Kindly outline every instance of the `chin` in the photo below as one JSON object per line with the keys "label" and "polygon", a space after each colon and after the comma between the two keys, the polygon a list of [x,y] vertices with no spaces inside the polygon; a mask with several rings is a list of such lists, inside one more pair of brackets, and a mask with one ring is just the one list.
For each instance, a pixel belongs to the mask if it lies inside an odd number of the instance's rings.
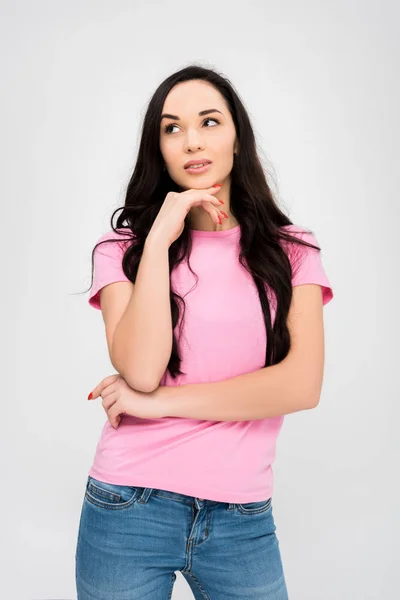
{"label": "chin", "polygon": [[190,187],[192,189],[205,189],[209,188],[213,186],[215,182],[216,182],[220,181],[214,178],[216,177],[210,178],[201,178],[200,176],[196,176],[196,178],[192,178],[190,182],[185,183],[186,187]]}

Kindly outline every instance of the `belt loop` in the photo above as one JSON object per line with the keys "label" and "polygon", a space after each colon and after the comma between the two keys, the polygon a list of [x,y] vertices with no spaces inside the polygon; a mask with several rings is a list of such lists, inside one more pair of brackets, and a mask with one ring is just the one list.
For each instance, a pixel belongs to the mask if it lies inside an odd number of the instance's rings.
{"label": "belt loop", "polygon": [[229,503],[229,505],[228,510],[232,510],[235,509],[236,505],[235,503]]}
{"label": "belt loop", "polygon": [[139,502],[143,503],[143,504],[147,502],[151,495],[154,489],[155,488],[143,488],[143,491],[140,496],[138,500]]}

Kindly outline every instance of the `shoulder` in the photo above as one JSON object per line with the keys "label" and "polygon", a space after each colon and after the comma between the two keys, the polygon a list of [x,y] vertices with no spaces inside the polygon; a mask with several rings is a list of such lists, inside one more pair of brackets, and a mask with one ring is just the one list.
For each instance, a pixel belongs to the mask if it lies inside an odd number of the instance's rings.
{"label": "shoulder", "polygon": [[310,231],[304,227],[295,224],[286,225],[281,227],[282,231],[288,234],[304,241],[308,241],[312,240],[316,241],[315,235]]}
{"label": "shoulder", "polygon": [[333,291],[322,262],[321,249],[315,234],[305,228],[294,225],[289,225],[281,228],[301,243],[298,243],[284,240],[284,244],[292,269],[292,287],[303,284],[316,284],[322,286],[323,296],[323,304],[328,303],[333,297]]}
{"label": "shoulder", "polygon": [[111,283],[125,281],[130,281],[123,269],[122,264],[126,246],[132,238],[132,233],[130,229],[123,229],[121,230],[111,230],[101,235],[98,239],[94,248],[94,256],[93,260],[94,268],[94,273],[93,282],[88,300],[90,305],[98,309],[101,308],[99,293],[102,288]]}
{"label": "shoulder", "polygon": [[105,252],[108,254],[111,253],[109,252],[118,254],[124,251],[129,244],[131,243],[135,236],[129,228],[118,228],[115,230],[110,230],[100,236],[95,243],[95,247],[96,251]]}
{"label": "shoulder", "polygon": [[[281,226],[281,231],[286,234],[287,234],[288,238],[281,238],[280,243],[287,253],[290,260],[295,261],[303,258],[305,254],[312,253],[320,253],[320,247],[315,234],[304,227],[293,224]],[[307,245],[309,244],[317,247],[315,248]]]}

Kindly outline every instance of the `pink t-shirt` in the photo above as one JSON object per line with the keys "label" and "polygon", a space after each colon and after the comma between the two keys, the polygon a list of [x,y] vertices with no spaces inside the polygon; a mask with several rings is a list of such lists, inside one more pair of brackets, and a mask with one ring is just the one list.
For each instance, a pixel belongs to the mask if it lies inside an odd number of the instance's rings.
{"label": "pink t-shirt", "polygon": [[[275,457],[277,439],[285,416],[248,421],[220,421],[180,418],[143,419],[124,415],[116,431],[106,419],[89,473],[92,477],[110,483],[161,489],[217,501],[237,503],[257,502],[273,495],[273,464]],[[185,297],[186,308],[182,338],[180,342],[181,370],[186,373],[173,380],[166,370],[159,384],[169,386],[220,381],[264,368],[266,335],[262,311],[256,287],[250,275],[238,261],[240,230],[239,225],[229,230],[212,232],[192,230],[193,242],[190,264],[199,279],[197,284],[185,261],[176,267],[171,274],[171,285],[176,292]],[[112,282],[128,281],[122,270],[123,243],[103,243],[95,252],[94,279],[89,298],[90,305],[100,310],[99,289]],[[293,276],[292,285],[319,284],[322,288],[324,306],[333,298],[333,293],[322,264],[320,252],[311,248],[295,245],[300,250],[302,259]],[[306,241],[319,245],[315,237],[297,226],[291,225],[285,228]],[[124,238],[110,231],[98,239]],[[274,323],[275,311],[271,305],[271,316]]]}

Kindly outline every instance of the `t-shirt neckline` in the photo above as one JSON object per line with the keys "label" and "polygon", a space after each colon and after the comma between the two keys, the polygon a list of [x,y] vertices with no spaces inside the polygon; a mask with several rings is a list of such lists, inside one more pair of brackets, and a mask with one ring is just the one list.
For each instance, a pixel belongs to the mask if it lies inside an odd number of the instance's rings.
{"label": "t-shirt neckline", "polygon": [[225,230],[208,231],[192,229],[188,228],[192,236],[197,237],[223,237],[239,233],[240,229],[240,223],[232,228]]}

